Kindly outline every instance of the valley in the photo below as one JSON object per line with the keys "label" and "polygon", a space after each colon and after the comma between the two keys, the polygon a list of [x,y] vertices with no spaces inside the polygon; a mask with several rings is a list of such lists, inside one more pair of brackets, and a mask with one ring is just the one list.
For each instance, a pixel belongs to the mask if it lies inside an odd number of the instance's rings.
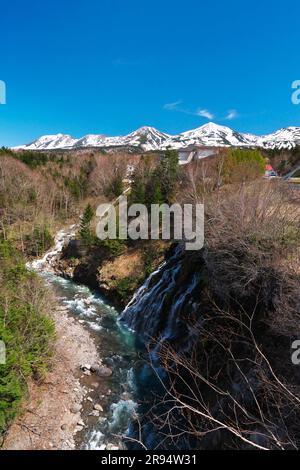
{"label": "valley", "polygon": [[[188,165],[180,166],[177,152],[134,154],[127,152],[102,154],[90,149],[80,152],[34,152],[2,150],[0,157],[2,210],[1,225],[1,256],[3,283],[0,310],[3,332],[9,337],[6,315],[8,305],[12,316],[25,323],[29,312],[34,311],[35,328],[40,328],[41,347],[31,350],[30,334],[26,367],[20,374],[14,369],[20,392],[18,396],[10,388],[6,407],[2,412],[2,433],[5,448],[88,449],[106,450],[122,449],[139,450],[254,449],[293,448],[298,442],[298,429],[290,423],[298,419],[298,380],[290,363],[290,341],[297,326],[299,255],[299,194],[282,180],[264,180],[265,156],[256,149],[222,149],[215,158],[191,161]],[[205,246],[200,250],[190,253],[177,240],[100,240],[95,236],[97,204],[116,200],[126,190],[130,203],[205,203]],[[296,166],[296,151],[278,152],[272,157],[276,169]],[[28,305],[28,312],[20,310],[12,276]],[[20,345],[8,343],[8,357],[20,361]],[[46,317],[56,332],[56,338],[43,330]],[[2,380],[9,383],[11,370],[9,365],[2,373]],[[277,405],[279,398],[288,412],[278,413]],[[54,403],[60,393],[64,396],[56,410]],[[134,169],[128,181],[128,166]]]}

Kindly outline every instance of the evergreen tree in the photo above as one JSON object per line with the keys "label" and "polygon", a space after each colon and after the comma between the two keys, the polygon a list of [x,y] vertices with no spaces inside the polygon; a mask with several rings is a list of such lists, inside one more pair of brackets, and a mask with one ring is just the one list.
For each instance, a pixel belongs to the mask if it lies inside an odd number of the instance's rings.
{"label": "evergreen tree", "polygon": [[117,197],[118,197],[123,193],[124,189],[123,179],[121,175],[117,175],[114,180],[113,179],[111,190],[112,188],[112,193]]}
{"label": "evergreen tree", "polygon": [[165,153],[161,160],[160,164],[159,173],[161,184],[161,192],[165,202],[170,202],[178,177],[179,169],[179,162],[178,153],[176,150],[168,149]]}
{"label": "evergreen tree", "polygon": [[90,224],[94,216],[94,212],[90,204],[88,204],[85,209],[81,218],[80,223],[80,229],[79,233],[81,238],[82,239],[87,242],[91,241],[92,236],[90,228]]}
{"label": "evergreen tree", "polygon": [[131,192],[131,203],[135,203],[144,204],[146,203],[146,190],[145,185],[141,178],[137,176],[132,185]]}
{"label": "evergreen tree", "polygon": [[157,180],[155,180],[153,188],[152,196],[151,200],[151,204],[160,204],[164,203],[164,198],[161,190],[161,186],[159,181]]}

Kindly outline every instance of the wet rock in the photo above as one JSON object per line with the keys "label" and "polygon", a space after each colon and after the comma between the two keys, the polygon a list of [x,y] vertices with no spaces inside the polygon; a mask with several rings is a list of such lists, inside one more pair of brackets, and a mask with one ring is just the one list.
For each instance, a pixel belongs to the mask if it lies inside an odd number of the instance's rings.
{"label": "wet rock", "polygon": [[112,374],[113,373],[111,369],[110,368],[103,365],[92,365],[90,369],[91,371],[92,372],[96,374],[100,377],[110,377]]}
{"label": "wet rock", "polygon": [[98,411],[103,412],[103,409],[101,405],[99,404],[95,404],[94,406],[94,410]]}
{"label": "wet rock", "polygon": [[114,365],[114,359],[112,358],[106,358],[104,362],[105,362],[105,365],[109,367],[113,367]]}
{"label": "wet rock", "polygon": [[99,417],[99,420],[98,420],[100,424],[103,424],[108,421],[107,418],[103,417]]}

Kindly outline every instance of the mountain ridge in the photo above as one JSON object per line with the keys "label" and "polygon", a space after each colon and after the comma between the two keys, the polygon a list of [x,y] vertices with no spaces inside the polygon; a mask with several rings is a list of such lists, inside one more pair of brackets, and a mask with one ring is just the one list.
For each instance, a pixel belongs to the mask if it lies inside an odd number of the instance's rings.
{"label": "mountain ridge", "polygon": [[116,136],[109,137],[102,134],[89,134],[80,138],[75,138],[67,134],[43,135],[29,144],[13,147],[14,150],[51,150],[76,149],[94,147],[102,148],[123,147],[135,147],[140,148],[145,151],[158,150],[164,150],[169,147],[177,149],[185,148],[191,145],[198,145],[212,147],[258,147],[268,149],[291,149],[300,144],[300,127],[293,126],[279,129],[273,133],[260,136],[252,134],[238,132],[228,127],[220,125],[211,122],[195,129],[189,130],[176,135],[170,135],[160,131],[153,127],[147,126],[142,127],[124,136]]}

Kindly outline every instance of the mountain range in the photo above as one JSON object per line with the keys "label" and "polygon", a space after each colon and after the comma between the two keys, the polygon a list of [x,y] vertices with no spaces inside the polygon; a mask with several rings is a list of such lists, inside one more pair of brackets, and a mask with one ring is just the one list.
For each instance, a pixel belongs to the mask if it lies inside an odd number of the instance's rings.
{"label": "mountain range", "polygon": [[213,147],[258,147],[268,149],[291,149],[300,144],[300,127],[291,127],[283,128],[271,134],[260,136],[242,133],[233,130],[228,127],[219,125],[212,123],[208,123],[198,128],[175,135],[170,135],[148,126],[142,127],[131,133],[125,136],[109,137],[102,135],[90,134],[80,138],[73,138],[72,136],[63,134],[45,135],[30,143],[16,147],[13,149],[42,150],[67,149],[76,149],[93,147],[104,148],[131,147],[136,147],[140,148],[144,151],[159,150],[163,150],[169,147],[177,149],[181,148],[185,148],[191,145],[197,145]]}

